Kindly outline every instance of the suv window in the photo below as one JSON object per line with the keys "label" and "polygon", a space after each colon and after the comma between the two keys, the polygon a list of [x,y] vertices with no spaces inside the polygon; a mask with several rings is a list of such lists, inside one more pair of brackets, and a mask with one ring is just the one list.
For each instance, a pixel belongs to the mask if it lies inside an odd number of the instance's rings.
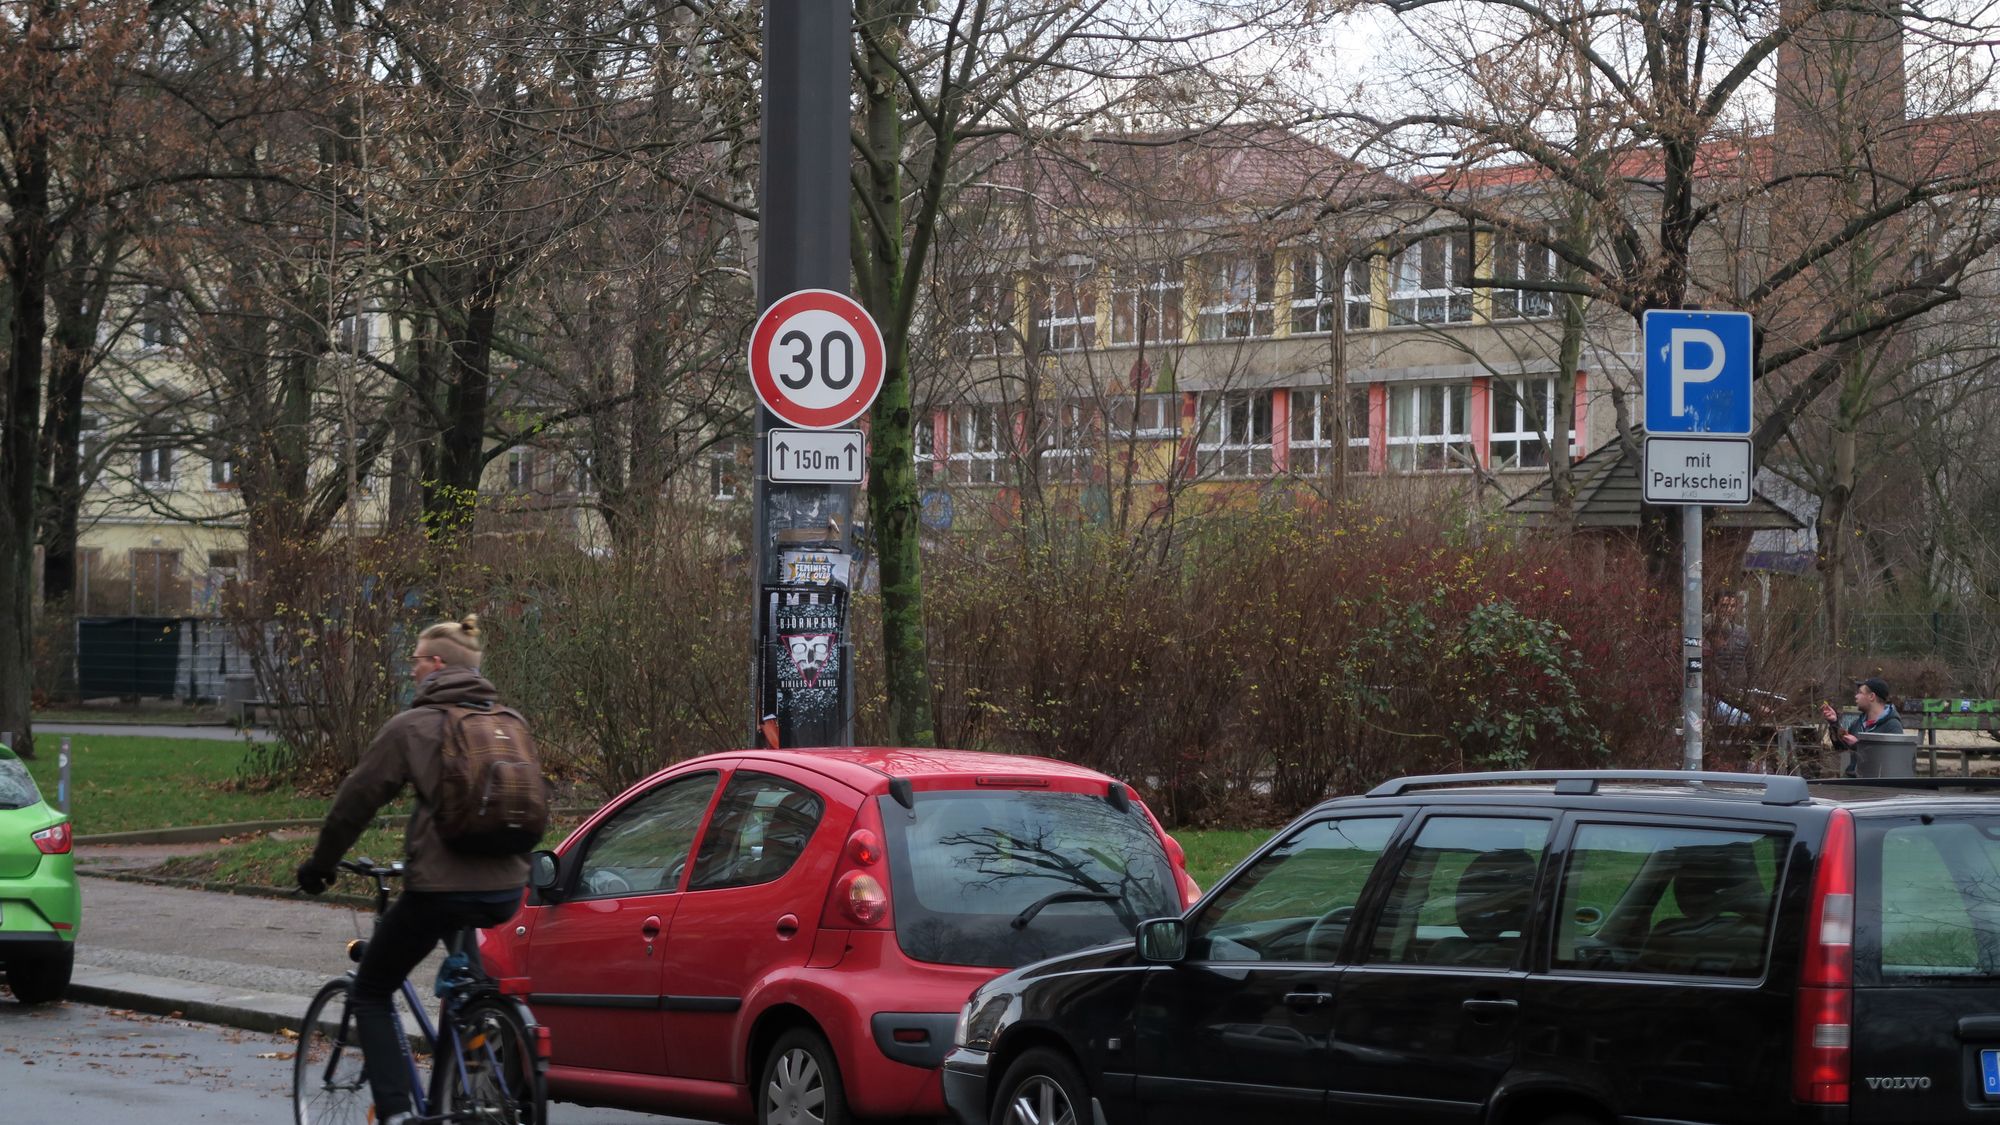
{"label": "suv window", "polygon": [[677,889],[687,856],[715,788],[718,775],[711,771],[670,780],[627,804],[594,832],[578,868],[578,897],[611,897],[672,892]]}
{"label": "suv window", "polygon": [[1195,960],[1322,962],[1336,958],[1357,903],[1375,865],[1401,820],[1396,816],[1337,819],[1310,824],[1293,833],[1235,879],[1206,906],[1192,929],[1189,950]]}
{"label": "suv window", "polygon": [[920,791],[910,811],[886,797],[880,798],[893,886],[892,913],[900,947],[915,960],[939,963],[1011,968],[1047,957],[1129,937],[1140,920],[1182,913],[1175,876],[1153,823],[1137,803],[1120,812],[1100,795],[1022,790]]}
{"label": "suv window", "polygon": [[1786,835],[1769,833],[1657,825],[1580,824],[1569,849],[1552,961],[1555,968],[1600,972],[1754,978],[1763,975]]}
{"label": "suv window", "polygon": [[705,832],[688,885],[691,890],[753,885],[773,881],[786,873],[803,852],[825,809],[820,797],[807,788],[770,775],[745,771],[736,773],[727,785]]}
{"label": "suv window", "polygon": [[1376,963],[1442,965],[1482,968],[1512,968],[1521,954],[1532,908],[1536,876],[1552,823],[1545,819],[1439,816],[1426,820],[1399,869],[1374,936],[1369,958]]}
{"label": "suv window", "polygon": [[1864,943],[1860,960],[1869,960],[1868,945],[1873,945],[1882,982],[1957,975],[2000,975],[2000,817],[1939,816],[1930,823],[1899,823],[1881,832],[1878,850],[1880,861],[1879,943]]}

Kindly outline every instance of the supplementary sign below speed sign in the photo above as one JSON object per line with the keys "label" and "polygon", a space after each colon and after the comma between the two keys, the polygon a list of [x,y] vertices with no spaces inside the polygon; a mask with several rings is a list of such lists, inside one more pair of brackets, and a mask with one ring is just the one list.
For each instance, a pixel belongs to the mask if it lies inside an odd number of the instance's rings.
{"label": "supplementary sign below speed sign", "polygon": [[867,410],[881,390],[885,366],[885,347],[878,327],[864,307],[842,293],[817,289],[796,291],[777,300],[760,316],[751,335],[747,356],[754,390],[761,403],[785,424],[810,429],[830,429],[848,424]]}
{"label": "supplementary sign below speed sign", "polygon": [[827,430],[773,429],[767,431],[767,478],[775,483],[861,483],[866,462],[865,434],[857,429]]}

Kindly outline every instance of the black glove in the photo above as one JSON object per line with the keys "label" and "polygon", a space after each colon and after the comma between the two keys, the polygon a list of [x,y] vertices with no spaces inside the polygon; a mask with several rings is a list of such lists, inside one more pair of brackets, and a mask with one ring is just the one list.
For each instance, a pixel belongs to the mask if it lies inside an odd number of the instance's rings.
{"label": "black glove", "polygon": [[318,895],[325,891],[335,880],[337,872],[316,867],[309,861],[297,867],[296,880],[298,887],[308,895]]}

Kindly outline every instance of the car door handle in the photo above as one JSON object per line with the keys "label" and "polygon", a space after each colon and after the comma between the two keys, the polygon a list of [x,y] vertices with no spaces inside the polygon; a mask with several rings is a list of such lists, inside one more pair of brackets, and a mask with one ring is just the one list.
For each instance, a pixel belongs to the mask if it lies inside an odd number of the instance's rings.
{"label": "car door handle", "polygon": [[776,934],[782,939],[789,939],[797,935],[801,923],[796,915],[788,913],[780,917],[776,923]]}
{"label": "car door handle", "polygon": [[1462,1009],[1473,1016],[1476,1022],[1483,1022],[1494,1017],[1513,1014],[1519,1007],[1518,1001],[1512,999],[1492,998],[1476,998],[1463,1001]]}
{"label": "car door handle", "polygon": [[649,916],[643,921],[640,932],[645,941],[652,942],[657,938],[661,930],[661,922],[658,916]]}
{"label": "car door handle", "polygon": [[1304,1010],[1324,1006],[1332,1002],[1334,994],[1324,991],[1298,991],[1284,994],[1284,1002],[1293,1009]]}

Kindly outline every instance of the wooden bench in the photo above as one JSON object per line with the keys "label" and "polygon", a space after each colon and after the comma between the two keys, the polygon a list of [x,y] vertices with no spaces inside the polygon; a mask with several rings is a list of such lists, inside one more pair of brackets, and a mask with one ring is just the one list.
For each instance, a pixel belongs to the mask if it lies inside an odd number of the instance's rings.
{"label": "wooden bench", "polygon": [[[2000,732],[2000,700],[1964,698],[1927,698],[1907,700],[1897,709],[1905,730],[1921,734],[1919,749],[1927,754],[1929,774],[1938,774],[1938,731],[1959,731]],[[1947,753],[1958,753],[1963,776],[1970,776],[1972,758],[1976,748],[1969,747],[1947,748]],[[2000,750],[1999,742],[1991,749]]]}

